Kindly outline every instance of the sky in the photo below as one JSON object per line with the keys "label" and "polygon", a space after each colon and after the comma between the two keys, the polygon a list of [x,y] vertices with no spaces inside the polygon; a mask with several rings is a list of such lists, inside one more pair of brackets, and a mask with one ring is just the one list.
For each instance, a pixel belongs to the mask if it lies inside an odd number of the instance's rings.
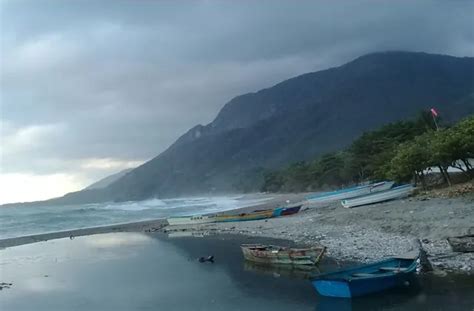
{"label": "sky", "polygon": [[0,203],[40,200],[79,190],[104,177],[130,167],[135,167],[159,154],[192,126],[211,122],[225,103],[235,96],[265,88],[297,75],[340,65],[366,53],[390,50],[420,51],[458,56],[474,56],[474,1],[277,1],[233,1],[75,0],[0,0]]}

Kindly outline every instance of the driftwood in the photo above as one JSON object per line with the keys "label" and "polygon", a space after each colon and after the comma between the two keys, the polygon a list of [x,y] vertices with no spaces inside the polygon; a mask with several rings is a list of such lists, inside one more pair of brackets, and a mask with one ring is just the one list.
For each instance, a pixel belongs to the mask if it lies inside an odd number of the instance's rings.
{"label": "driftwood", "polygon": [[474,252],[474,235],[465,235],[467,236],[451,237],[447,238],[448,242],[450,245],[453,251],[466,253],[467,252]]}

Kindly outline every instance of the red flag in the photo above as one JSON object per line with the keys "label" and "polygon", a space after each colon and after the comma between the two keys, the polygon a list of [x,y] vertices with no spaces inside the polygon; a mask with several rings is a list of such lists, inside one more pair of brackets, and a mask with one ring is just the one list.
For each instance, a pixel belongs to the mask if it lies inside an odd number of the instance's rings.
{"label": "red flag", "polygon": [[430,110],[433,116],[437,117],[438,115],[437,111],[433,108],[430,109]]}

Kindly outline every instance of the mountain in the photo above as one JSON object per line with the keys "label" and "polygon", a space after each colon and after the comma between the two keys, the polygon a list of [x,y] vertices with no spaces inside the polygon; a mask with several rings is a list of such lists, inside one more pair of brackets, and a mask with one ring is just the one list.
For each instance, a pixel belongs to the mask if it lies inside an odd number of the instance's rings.
{"label": "mountain", "polygon": [[[200,193],[242,191],[241,186],[257,187],[261,170],[277,168],[294,161],[309,159],[319,154],[340,149],[348,145],[363,132],[393,121],[416,116],[420,110],[435,106],[446,121],[453,121],[474,112],[474,58],[462,58],[422,53],[398,52],[386,52],[366,55],[342,66],[299,76],[282,82],[270,88],[236,97],[226,104],[211,124],[196,126],[179,138],[169,149],[112,184],[107,190],[115,200],[137,200],[155,196],[175,196]],[[253,179],[255,183],[249,183],[248,179]]]}
{"label": "mountain", "polygon": [[129,168],[108,176],[90,185],[83,190],[100,189],[102,189],[107,187],[116,181],[124,176],[134,168]]}
{"label": "mountain", "polygon": [[284,81],[272,87],[236,97],[226,104],[211,124],[195,126],[182,136],[163,153],[131,171],[104,189],[95,189],[69,194],[53,201],[58,204],[113,200],[118,201],[146,199],[152,197],[168,197],[206,193],[240,192],[258,189],[263,171],[278,168],[295,161],[310,159],[322,153],[343,149],[363,132],[393,121],[415,117],[421,110],[436,107],[445,122],[454,121],[474,112],[474,58],[406,52],[384,52],[365,55],[339,67],[306,74]]}

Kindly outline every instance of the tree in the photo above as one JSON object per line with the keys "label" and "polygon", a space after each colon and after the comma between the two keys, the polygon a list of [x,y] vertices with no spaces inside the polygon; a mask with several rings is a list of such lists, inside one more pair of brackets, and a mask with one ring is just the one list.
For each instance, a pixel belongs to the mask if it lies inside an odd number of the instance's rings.
{"label": "tree", "polygon": [[410,181],[413,177],[415,181],[420,180],[423,186],[426,187],[424,175],[424,171],[431,166],[429,143],[433,132],[428,132],[422,135],[421,135],[410,141],[401,144],[397,147],[397,151],[387,167],[387,174],[390,178],[400,182]]}

